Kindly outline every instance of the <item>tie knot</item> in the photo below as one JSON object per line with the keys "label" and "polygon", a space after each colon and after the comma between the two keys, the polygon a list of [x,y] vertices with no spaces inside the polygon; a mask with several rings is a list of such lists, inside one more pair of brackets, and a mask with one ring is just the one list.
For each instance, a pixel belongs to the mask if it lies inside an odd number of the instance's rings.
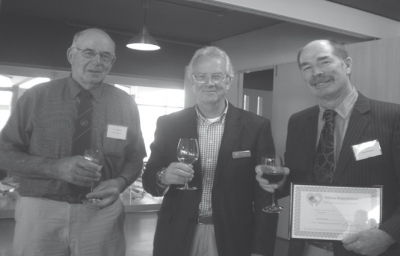
{"label": "tie knot", "polygon": [[325,121],[328,120],[332,120],[335,115],[336,115],[336,111],[332,109],[328,109],[326,110],[325,110],[323,114],[323,118]]}
{"label": "tie knot", "polygon": [[92,95],[89,91],[85,90],[81,90],[79,93],[79,95],[78,95],[80,99],[88,99],[92,97]]}

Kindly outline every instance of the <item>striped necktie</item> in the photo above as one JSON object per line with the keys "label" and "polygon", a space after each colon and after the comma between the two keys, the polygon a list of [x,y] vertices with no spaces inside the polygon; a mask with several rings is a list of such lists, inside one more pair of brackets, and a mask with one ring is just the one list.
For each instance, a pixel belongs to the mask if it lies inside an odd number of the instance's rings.
{"label": "striped necktie", "polygon": [[84,151],[91,148],[91,136],[92,118],[92,114],[93,110],[91,101],[92,95],[89,91],[83,90],[78,95],[80,102],[78,106],[78,110],[77,117],[75,123],[75,130],[72,143],[71,156],[79,155],[83,155]]}
{"label": "striped necktie", "polygon": [[321,132],[319,141],[316,152],[314,168],[314,180],[318,183],[324,184],[328,184],[332,183],[334,175],[335,170],[334,149],[334,117],[336,113],[334,110],[329,109],[324,112],[323,116],[325,123]]}

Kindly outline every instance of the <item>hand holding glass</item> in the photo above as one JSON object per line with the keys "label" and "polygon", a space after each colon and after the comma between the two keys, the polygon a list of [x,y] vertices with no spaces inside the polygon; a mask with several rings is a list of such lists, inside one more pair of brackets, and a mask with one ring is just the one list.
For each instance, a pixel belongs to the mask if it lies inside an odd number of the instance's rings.
{"label": "hand holding glass", "polygon": [[[84,158],[102,167],[103,167],[104,163],[104,160],[103,155],[101,150],[93,149],[89,149],[84,151]],[[88,201],[92,203],[96,203],[100,201],[100,199],[88,199]],[[97,183],[93,182],[91,185],[91,191],[92,193],[95,187],[96,187]]]}
{"label": "hand holding glass", "polygon": [[[261,168],[263,173],[262,177],[270,182],[270,184],[273,184],[278,182],[283,178],[284,172],[283,162],[281,157],[280,156],[272,155],[268,155],[264,157],[263,156],[261,166],[262,164],[262,168]],[[284,208],[280,206],[275,203],[275,193],[272,193],[272,205],[264,207],[262,211],[269,213],[280,213],[283,209]]]}
{"label": "hand holding glass", "polygon": [[[196,138],[181,138],[179,141],[177,149],[177,157],[180,162],[186,164],[186,165],[191,164],[198,160],[199,156],[199,150],[198,143]],[[182,190],[196,190],[196,187],[189,187],[187,181],[183,187],[176,188]]]}

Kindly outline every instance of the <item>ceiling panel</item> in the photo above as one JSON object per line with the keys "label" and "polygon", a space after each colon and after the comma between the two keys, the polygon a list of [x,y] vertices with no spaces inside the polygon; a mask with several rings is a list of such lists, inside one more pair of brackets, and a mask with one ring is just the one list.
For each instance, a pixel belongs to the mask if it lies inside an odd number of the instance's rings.
{"label": "ceiling panel", "polygon": [[400,21],[400,0],[328,0],[328,1],[336,3],[343,5],[363,11],[367,12],[398,21]]}
{"label": "ceiling panel", "polygon": [[[185,41],[201,45],[208,44],[212,42],[255,30],[281,23],[282,21],[266,17],[196,2],[177,0],[151,0],[148,5],[146,24],[151,34],[159,40]],[[70,25],[99,28],[132,35],[139,32],[144,22],[144,2],[139,0],[44,0],[1,0],[1,13],[12,13],[44,18],[51,20],[60,20]]]}

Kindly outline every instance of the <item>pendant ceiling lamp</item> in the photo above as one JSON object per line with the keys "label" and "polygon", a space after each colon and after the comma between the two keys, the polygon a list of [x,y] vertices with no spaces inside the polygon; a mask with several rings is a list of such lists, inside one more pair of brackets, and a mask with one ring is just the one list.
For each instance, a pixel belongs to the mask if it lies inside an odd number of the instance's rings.
{"label": "pendant ceiling lamp", "polygon": [[126,46],[129,48],[136,50],[147,51],[151,51],[158,50],[161,48],[160,47],[157,42],[150,34],[146,26],[146,21],[147,11],[149,4],[148,5],[148,0],[143,0],[144,18],[143,26],[139,34],[138,34],[131,39]]}

